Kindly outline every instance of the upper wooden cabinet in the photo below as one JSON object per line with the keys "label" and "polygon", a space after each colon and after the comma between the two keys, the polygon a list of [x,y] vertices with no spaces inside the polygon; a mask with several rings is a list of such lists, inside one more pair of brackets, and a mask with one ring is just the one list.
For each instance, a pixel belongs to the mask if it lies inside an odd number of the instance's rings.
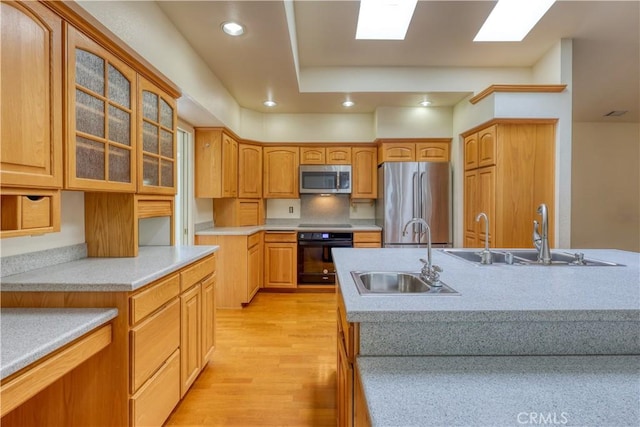
{"label": "upper wooden cabinet", "polygon": [[262,155],[262,146],[240,143],[238,146],[238,198],[262,198],[262,170],[263,166]]}
{"label": "upper wooden cabinet", "polygon": [[442,162],[448,162],[450,158],[449,150],[451,139],[426,139],[424,140],[412,139],[410,140],[384,140],[379,142],[378,157],[378,163],[404,161],[419,161]]}
{"label": "upper wooden cabinet", "polygon": [[444,162],[448,162],[450,157],[449,152],[450,142],[428,142],[424,143],[416,143],[416,161]]}
{"label": "upper wooden cabinet", "polygon": [[176,101],[163,91],[143,77],[139,77],[139,108],[138,113],[140,118],[138,122],[139,135],[138,140],[138,183],[137,188],[139,193],[154,194],[176,194],[176,141],[175,134],[177,119]]}
{"label": "upper wooden cabinet", "polygon": [[283,146],[263,147],[263,197],[268,198],[299,198],[299,178],[298,174],[299,160],[299,151],[298,147]]}
{"label": "upper wooden cabinet", "polygon": [[74,189],[136,192],[136,156],[135,137],[136,131],[135,120],[137,111],[136,96],[136,76],[135,71],[105,49],[71,26],[68,26],[67,39],[67,119],[66,188]]}
{"label": "upper wooden cabinet", "polygon": [[378,162],[381,163],[387,161],[415,161],[415,143],[407,142],[384,142],[380,144],[379,149]]}
{"label": "upper wooden cabinet", "polygon": [[352,155],[352,151],[351,147],[326,147],[326,164],[333,165],[347,165],[351,164]]}
{"label": "upper wooden cabinet", "polygon": [[300,148],[300,164],[305,165],[321,165],[325,164],[326,160],[326,147],[304,146]]}
{"label": "upper wooden cabinet", "polygon": [[300,147],[300,164],[307,165],[311,165],[315,164],[320,165],[326,164],[331,165],[347,165],[351,164],[351,147],[323,146],[307,145]]}
{"label": "upper wooden cabinet", "polygon": [[0,179],[3,186],[62,188],[62,105],[62,19],[38,2],[1,2],[0,7],[0,53],[0,101],[3,106],[1,110]]}
{"label": "upper wooden cabinet", "polygon": [[377,198],[377,151],[376,147],[354,147],[351,149],[352,155],[352,188],[351,199],[373,199]]}
{"label": "upper wooden cabinet", "polygon": [[[555,122],[548,120],[532,120],[519,122],[496,123],[465,136],[464,213],[464,246],[469,247],[481,247],[487,239],[484,222],[475,222],[477,214],[484,211],[488,216],[490,223],[489,242],[491,247],[507,247],[511,248],[532,247],[532,238],[533,220],[538,218],[536,211],[540,203],[545,203],[552,213],[554,208]],[[553,220],[550,224],[549,237],[553,245]],[[475,168],[468,166],[476,164]]]}
{"label": "upper wooden cabinet", "polygon": [[238,193],[238,145],[237,141],[221,129],[210,129],[198,128],[195,133],[195,196],[201,198],[222,198],[237,197]]}

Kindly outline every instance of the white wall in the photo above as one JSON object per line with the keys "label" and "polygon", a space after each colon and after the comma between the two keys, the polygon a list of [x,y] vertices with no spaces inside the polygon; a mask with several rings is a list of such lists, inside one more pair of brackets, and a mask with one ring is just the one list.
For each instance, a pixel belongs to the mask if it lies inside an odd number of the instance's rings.
{"label": "white wall", "polygon": [[46,234],[37,236],[28,236],[0,239],[0,255],[4,257],[73,245],[80,244],[85,242],[84,226],[84,192],[79,192],[63,191],[61,197],[61,228],[60,232]]}
{"label": "white wall", "polygon": [[573,128],[574,141],[573,146],[572,195],[571,246],[577,248],[615,248],[640,252],[640,123],[574,123]]}
{"label": "white wall", "polygon": [[393,107],[379,107],[376,111],[376,124],[375,133],[377,138],[418,138],[423,137],[444,138],[448,138],[452,136],[453,113],[453,108],[449,107],[409,107],[405,108]]}

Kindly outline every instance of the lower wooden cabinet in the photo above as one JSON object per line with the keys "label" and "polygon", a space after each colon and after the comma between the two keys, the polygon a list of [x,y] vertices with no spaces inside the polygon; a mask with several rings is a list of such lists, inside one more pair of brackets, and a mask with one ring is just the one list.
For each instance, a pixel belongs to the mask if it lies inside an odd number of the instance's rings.
{"label": "lower wooden cabinet", "polygon": [[354,248],[381,248],[381,231],[361,231],[359,232],[353,232],[353,244]]}
{"label": "lower wooden cabinet", "polygon": [[264,259],[264,288],[297,288],[297,236],[295,232],[265,232]]}
{"label": "lower wooden cabinet", "polygon": [[368,406],[366,400],[358,367],[356,366],[354,377],[354,427],[371,427],[371,421],[369,415]]}
{"label": "lower wooden cabinet", "polygon": [[217,278],[215,272],[212,276],[202,282],[202,336],[201,342],[202,352],[202,359],[201,366],[204,368],[211,359],[215,346],[215,304],[216,286]]}
{"label": "lower wooden cabinet", "polygon": [[232,309],[238,309],[249,303],[262,286],[263,282],[263,245],[262,240],[263,232],[257,232],[248,236],[244,235],[200,235],[195,237],[195,245],[219,245],[221,250],[217,253],[218,257],[216,299],[215,303],[217,308]]}
{"label": "lower wooden cabinet", "polygon": [[359,324],[348,322],[346,318],[346,311],[339,286],[336,286],[337,294],[337,366],[336,370],[337,374],[337,388],[336,392],[337,400],[337,427],[354,427],[356,406],[355,401],[355,376],[354,369],[356,356],[359,352]]}
{"label": "lower wooden cabinet", "polygon": [[[119,315],[111,322],[111,343],[52,384],[1,418],[3,427],[31,425],[70,426],[106,425],[128,427],[159,426],[164,423],[208,361],[215,344],[216,253],[203,258],[163,277],[133,292],[2,292],[1,307],[84,308],[118,308]],[[100,385],[91,388],[92,393],[85,393],[83,384]]]}
{"label": "lower wooden cabinet", "polygon": [[184,397],[190,387],[196,379],[202,367],[202,355],[201,351],[202,335],[202,304],[201,287],[198,283],[180,296],[181,318],[180,326],[181,328],[180,338],[181,358],[181,371],[180,398]]}

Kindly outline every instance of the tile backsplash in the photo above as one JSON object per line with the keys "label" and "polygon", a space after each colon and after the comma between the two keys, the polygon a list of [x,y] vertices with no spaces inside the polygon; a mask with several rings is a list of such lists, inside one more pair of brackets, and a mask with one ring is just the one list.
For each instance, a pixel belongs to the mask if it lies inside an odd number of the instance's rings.
{"label": "tile backsplash", "polygon": [[348,195],[333,195],[329,196],[309,195],[301,195],[301,199],[268,199],[266,202],[266,215],[267,219],[299,219],[303,222],[308,223],[345,223],[355,219],[373,220],[375,217],[375,204],[368,201],[362,202],[352,203]]}

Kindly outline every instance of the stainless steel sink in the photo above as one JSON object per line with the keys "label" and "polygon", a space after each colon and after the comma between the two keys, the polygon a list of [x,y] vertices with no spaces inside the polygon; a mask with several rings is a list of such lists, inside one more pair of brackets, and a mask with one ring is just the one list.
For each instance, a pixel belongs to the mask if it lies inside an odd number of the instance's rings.
{"label": "stainless steel sink", "polygon": [[[480,264],[481,258],[481,249],[445,249],[444,252],[457,257],[475,263]],[[506,253],[492,250],[492,262],[495,264],[506,264]],[[529,262],[523,259],[513,258],[513,264],[525,264]]]}
{"label": "stainless steel sink", "polygon": [[[502,265],[507,264],[533,266],[550,266],[537,262],[538,252],[534,249],[514,249],[512,250],[491,250],[493,257],[493,264]],[[580,262],[578,254],[572,254],[564,252],[551,251],[551,266],[573,266],[577,267],[584,266],[622,266],[621,264],[589,258],[582,258]],[[444,249],[443,251],[448,254],[476,264],[480,266],[480,249]],[[507,259],[512,256],[512,262],[508,263]]]}
{"label": "stainless steel sink", "polygon": [[432,286],[421,279],[419,273],[407,272],[384,272],[362,271],[352,271],[351,274],[361,295],[406,295],[410,294],[415,295],[458,295],[460,294],[445,284],[441,286]]}

